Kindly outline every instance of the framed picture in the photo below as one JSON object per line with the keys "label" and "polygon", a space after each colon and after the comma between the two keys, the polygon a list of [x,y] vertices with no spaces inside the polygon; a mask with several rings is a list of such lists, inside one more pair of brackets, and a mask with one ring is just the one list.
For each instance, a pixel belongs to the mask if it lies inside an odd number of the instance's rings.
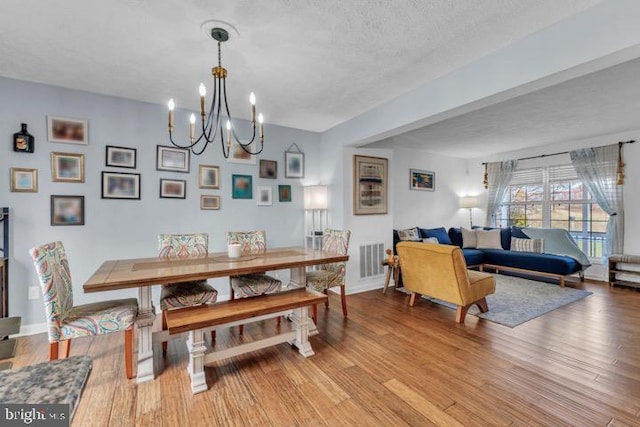
{"label": "framed picture", "polygon": [[84,145],[88,145],[88,121],[84,119],[77,119],[52,116],[47,116],[48,141],[53,142],[66,143]]}
{"label": "framed picture", "polygon": [[277,177],[277,161],[265,160],[261,159],[259,163],[259,178],[276,179]]}
{"label": "framed picture", "polygon": [[160,198],[167,198],[186,199],[186,180],[160,179]]}
{"label": "framed picture", "polygon": [[304,153],[300,152],[286,151],[285,154],[285,178],[304,178]]}
{"label": "framed picture", "polygon": [[272,204],[272,189],[271,187],[267,187],[259,186],[257,189],[257,205],[262,206],[271,206]]}
{"label": "framed picture", "polygon": [[233,174],[232,177],[232,199],[252,199],[252,175],[237,175]]}
{"label": "framed picture", "polygon": [[354,210],[354,215],[381,214],[387,214],[388,196],[387,192],[388,184],[388,159],[383,158],[354,155],[354,182],[353,186],[354,190],[353,196]]}
{"label": "framed picture", "polygon": [[102,199],[131,199],[140,200],[140,174],[130,173],[102,172]]}
{"label": "framed picture", "polygon": [[232,163],[249,164],[256,165],[256,156],[249,153],[242,148],[237,142],[238,141],[233,140],[230,149],[229,156],[227,161]]}
{"label": "framed picture", "polygon": [[426,171],[414,169],[410,169],[410,190],[431,191],[435,191],[435,173],[430,171]]}
{"label": "framed picture", "polygon": [[51,152],[52,174],[52,181],[57,182],[65,182],[82,183],[85,181],[84,174],[84,154],[74,153]]}
{"label": "framed picture", "polygon": [[10,168],[10,192],[31,192],[36,193],[38,190],[37,169],[15,168]]}
{"label": "framed picture", "polygon": [[201,195],[200,200],[200,210],[220,210],[220,196],[214,195]]}
{"label": "framed picture", "polygon": [[136,168],[136,164],[137,150],[133,148],[128,148],[122,147],[112,146],[106,145],[106,161],[105,165],[108,167]]}
{"label": "framed picture", "polygon": [[199,165],[199,188],[204,189],[219,189],[219,167],[211,165]]}
{"label": "framed picture", "polygon": [[72,225],[84,225],[84,196],[51,195],[51,226]]}
{"label": "framed picture", "polygon": [[188,173],[189,171],[190,153],[188,149],[184,149],[157,145],[157,162],[156,169],[160,171],[167,171]]}
{"label": "framed picture", "polygon": [[289,185],[278,185],[279,202],[290,202],[292,201],[291,192],[291,186]]}

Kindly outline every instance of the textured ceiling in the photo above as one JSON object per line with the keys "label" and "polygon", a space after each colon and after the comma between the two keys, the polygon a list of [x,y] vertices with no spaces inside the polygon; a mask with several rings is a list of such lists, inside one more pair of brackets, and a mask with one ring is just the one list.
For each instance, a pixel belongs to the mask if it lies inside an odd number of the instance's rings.
{"label": "textured ceiling", "polygon": [[216,45],[199,29],[203,20],[216,19],[232,23],[241,34],[223,46],[223,64],[229,71],[228,85],[232,114],[239,117],[248,116],[248,93],[254,91],[269,123],[315,131],[323,131],[444,74],[594,5],[598,0],[494,0],[472,1],[432,0],[428,1],[352,0],[236,0],[216,1],[194,0],[2,0],[0,6],[0,75],[14,78],[155,103],[164,103],[173,96],[180,107],[197,109],[197,87],[200,81],[211,83],[210,70],[216,61]]}
{"label": "textured ceiling", "polygon": [[640,86],[637,82],[640,75],[640,58],[597,72],[573,79],[539,91],[456,117],[382,141],[370,144],[371,147],[393,147],[414,148],[456,157],[472,158],[486,155],[573,140],[634,130],[640,128]]}

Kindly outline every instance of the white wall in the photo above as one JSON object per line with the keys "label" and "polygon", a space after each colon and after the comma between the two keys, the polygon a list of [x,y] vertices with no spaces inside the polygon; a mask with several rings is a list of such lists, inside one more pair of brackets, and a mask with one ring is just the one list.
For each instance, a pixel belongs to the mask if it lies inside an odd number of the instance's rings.
{"label": "white wall", "polygon": [[[108,298],[136,296],[135,290],[100,294],[83,294],[82,285],[104,260],[131,257],[154,256],[157,252],[157,233],[207,232],[210,236],[210,251],[224,251],[224,232],[228,230],[266,229],[269,246],[303,245],[302,179],[284,179],[284,152],[294,141],[305,153],[307,178],[317,176],[319,172],[319,134],[265,124],[265,150],[258,158],[278,160],[278,179],[259,179],[258,166],[227,163],[223,158],[219,146],[208,147],[202,156],[191,156],[190,174],[155,171],[156,145],[168,145],[166,123],[167,107],[15,80],[0,78],[0,127],[4,143],[0,145],[0,205],[11,208],[10,295],[10,314],[22,316],[23,326],[45,322],[42,298],[32,301],[27,299],[27,288],[39,284],[28,251],[32,247],[54,240],[62,240],[68,252],[74,285],[74,297],[76,304]],[[89,145],[83,146],[47,142],[46,133],[46,115],[89,119]],[[141,173],[141,200],[101,200],[101,174],[104,170]],[[85,226],[50,226],[50,199],[51,195],[85,195]],[[51,180],[50,152],[72,152],[85,154],[85,183],[58,183]],[[105,145],[113,145],[138,148],[137,170],[105,168]],[[39,188],[38,193],[14,193],[9,191],[9,171],[11,167],[38,168]],[[159,178],[187,179],[187,200],[159,199]],[[233,173],[253,175],[254,200],[234,200],[231,196],[231,177]],[[198,190],[198,164],[220,165],[221,190]],[[29,131],[35,138],[35,154],[15,153],[12,149],[12,134],[20,130],[20,123],[27,123]],[[204,211],[199,208],[200,194],[221,195],[221,211]],[[256,186],[272,186],[274,206],[256,206]],[[278,203],[278,184],[292,185],[292,203]],[[213,282],[222,299],[228,295],[228,280],[217,280]],[[186,112],[177,112],[176,123],[186,123]]]}

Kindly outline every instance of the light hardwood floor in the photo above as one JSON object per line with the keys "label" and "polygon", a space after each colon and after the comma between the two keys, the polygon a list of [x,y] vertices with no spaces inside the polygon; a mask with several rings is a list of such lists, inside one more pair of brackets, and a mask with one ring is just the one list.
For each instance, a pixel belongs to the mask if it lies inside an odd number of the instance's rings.
{"label": "light hardwood floor", "polygon": [[[319,306],[318,335],[310,339],[316,354],[307,360],[286,344],[220,362],[207,369],[208,392],[192,396],[186,371],[187,351],[184,342],[171,341],[165,358],[158,350],[155,362],[159,376],[155,381],[138,385],[124,376],[121,334],[74,341],[71,354],[89,354],[94,364],[73,422],[73,426],[134,425],[146,426],[253,425],[292,426],[296,425],[469,426],[511,426],[534,425],[557,426],[640,426],[640,292],[625,288],[610,289],[603,283],[567,284],[593,291],[593,295],[512,329],[468,315],[465,325],[455,325],[455,311],[422,300],[415,308],[407,307],[408,296],[390,289],[385,296],[379,290],[348,296],[349,319],[342,318],[339,296],[331,294],[329,312]],[[14,367],[45,361],[48,353],[45,334],[20,338]],[[277,327],[275,322],[269,321],[246,327],[242,339],[236,329],[218,332],[216,346],[258,336]]]}

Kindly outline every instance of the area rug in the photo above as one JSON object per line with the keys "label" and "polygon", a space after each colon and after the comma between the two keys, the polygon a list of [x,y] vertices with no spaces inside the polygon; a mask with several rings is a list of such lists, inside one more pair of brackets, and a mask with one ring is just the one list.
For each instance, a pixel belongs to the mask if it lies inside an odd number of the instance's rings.
{"label": "area rug", "polygon": [[[500,275],[494,275],[496,279],[496,292],[486,298],[490,310],[486,313],[481,313],[475,305],[470,308],[468,313],[493,322],[513,328],[521,324],[538,317],[558,308],[579,300],[592,294],[592,292],[515,277]],[[455,305],[429,297],[422,297],[437,303],[455,309]]]}

